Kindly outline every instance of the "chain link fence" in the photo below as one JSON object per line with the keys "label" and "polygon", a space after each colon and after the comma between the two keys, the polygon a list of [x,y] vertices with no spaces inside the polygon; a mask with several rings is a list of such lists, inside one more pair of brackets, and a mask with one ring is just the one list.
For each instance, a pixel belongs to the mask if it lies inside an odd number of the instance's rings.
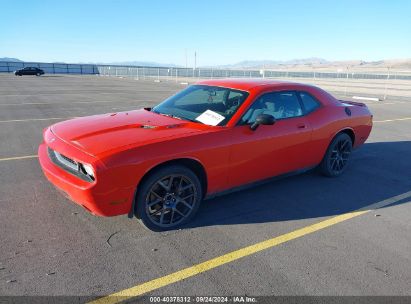
{"label": "chain link fence", "polygon": [[225,69],[203,68],[198,68],[194,69],[190,68],[162,67],[145,67],[123,66],[96,66],[100,75],[109,76],[159,78],[195,78],[202,79],[225,78],[230,78],[234,77],[239,78],[296,78],[319,79],[377,79],[384,80],[388,79],[393,80],[411,80],[411,71],[407,73],[402,72],[390,73],[387,69],[387,73],[380,73],[370,72],[366,73],[350,71],[344,72],[330,72],[312,71],[266,70],[238,69]]}
{"label": "chain link fence", "polygon": [[21,69],[25,67],[37,67],[43,70],[48,74],[89,74],[91,75],[98,74],[98,70],[96,65],[90,64],[76,64],[54,63],[30,62],[14,62],[0,61],[0,72],[12,73],[17,70]]}
{"label": "chain link fence", "polygon": [[11,73],[19,69],[26,67],[37,67],[44,70],[47,74],[86,74],[110,76],[153,78],[170,78],[174,77],[181,78],[200,78],[204,79],[211,78],[229,78],[233,77],[242,78],[287,78],[336,79],[380,79],[403,80],[411,80],[411,71],[407,72],[392,72],[388,69],[384,72],[365,72],[353,71],[348,69],[344,72],[327,72],[315,70],[311,71],[277,70],[265,69],[267,70],[243,69],[191,68],[171,67],[128,66],[112,65],[80,64],[53,63],[33,62],[12,62],[2,61],[0,64],[0,72],[6,72]]}

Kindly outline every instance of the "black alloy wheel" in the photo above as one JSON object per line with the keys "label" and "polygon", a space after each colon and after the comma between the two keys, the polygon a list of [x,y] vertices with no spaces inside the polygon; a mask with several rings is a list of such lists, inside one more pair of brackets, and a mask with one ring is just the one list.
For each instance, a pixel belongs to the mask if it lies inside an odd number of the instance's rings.
{"label": "black alloy wheel", "polygon": [[202,193],[201,184],[198,178],[192,171],[185,167],[181,166],[170,166],[161,169],[153,173],[143,182],[137,195],[136,206],[136,215],[145,226],[151,230],[158,231],[174,229],[179,226],[189,221],[194,215],[198,209],[202,198]]}
{"label": "black alloy wheel", "polygon": [[321,172],[325,175],[331,177],[335,177],[341,175],[346,169],[349,162],[349,158],[352,150],[352,141],[349,135],[345,133],[340,133],[334,138],[329,147],[320,166]]}

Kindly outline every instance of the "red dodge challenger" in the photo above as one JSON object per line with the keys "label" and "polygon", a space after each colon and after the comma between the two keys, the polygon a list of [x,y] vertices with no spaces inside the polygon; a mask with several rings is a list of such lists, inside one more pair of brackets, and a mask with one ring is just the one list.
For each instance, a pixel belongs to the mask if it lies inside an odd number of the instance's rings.
{"label": "red dodge challenger", "polygon": [[324,175],[332,177],[341,175],[346,169],[352,149],[364,143],[372,130],[372,116],[365,104],[338,100],[323,90],[313,86],[295,83],[266,80],[227,79],[202,81],[185,89],[152,108],[78,118],[57,123],[44,130],[44,141],[39,147],[39,161],[46,177],[72,200],[94,214],[102,216],[113,216],[123,214],[135,215],[149,229],[158,231],[176,228],[192,219],[203,199],[224,192],[265,180],[271,177],[318,167]]}

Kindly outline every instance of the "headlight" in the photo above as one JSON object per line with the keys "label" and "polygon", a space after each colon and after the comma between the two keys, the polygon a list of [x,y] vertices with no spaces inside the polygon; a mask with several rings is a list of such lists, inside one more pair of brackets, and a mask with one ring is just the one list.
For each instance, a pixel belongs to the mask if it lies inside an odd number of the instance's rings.
{"label": "headlight", "polygon": [[87,164],[82,164],[82,166],[84,170],[88,175],[94,179],[95,175],[94,177],[94,171],[92,166]]}

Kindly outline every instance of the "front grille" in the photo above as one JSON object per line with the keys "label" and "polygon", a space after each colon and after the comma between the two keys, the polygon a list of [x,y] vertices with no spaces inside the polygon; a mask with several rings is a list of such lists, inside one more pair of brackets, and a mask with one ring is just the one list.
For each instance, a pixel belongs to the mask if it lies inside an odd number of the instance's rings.
{"label": "front grille", "polygon": [[[60,154],[62,158],[69,162],[73,164],[77,164],[78,163],[73,160],[61,154]],[[55,153],[59,153],[57,152],[55,151]]]}
{"label": "front grille", "polygon": [[94,181],[93,180],[93,178],[84,173],[81,167],[80,163],[79,163],[72,159],[48,147],[48,153],[49,157],[53,163],[61,168],[67,172],[81,179],[90,182]]}
{"label": "front grille", "polygon": [[55,156],[58,161],[65,166],[73,170],[78,171],[79,169],[79,164],[75,161],[63,155],[56,151],[51,152],[54,153]]}

